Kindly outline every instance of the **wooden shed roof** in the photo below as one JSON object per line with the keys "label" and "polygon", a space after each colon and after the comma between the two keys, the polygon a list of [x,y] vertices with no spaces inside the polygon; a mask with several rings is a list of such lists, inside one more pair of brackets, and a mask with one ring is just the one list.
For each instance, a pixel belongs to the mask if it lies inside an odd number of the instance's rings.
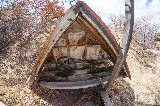
{"label": "wooden shed roof", "polygon": [[[98,15],[85,3],[81,1],[80,1],[76,3],[76,4],[66,11],[65,15],[62,17],[61,18],[59,22],[53,32],[51,32],[49,37],[47,39],[43,46],[40,50],[36,60],[36,65],[29,80],[29,86],[31,86],[33,84],[37,77],[39,71],[44,61],[48,54],[59,38],[68,28],[74,22],[78,19],[91,31],[93,32],[97,39],[98,40],[99,40],[108,54],[110,54],[114,61],[116,61],[118,53],[120,49],[120,46],[119,46],[110,30],[108,28]],[[128,69],[127,63],[125,61],[124,66],[125,70],[127,75],[130,77],[130,73]]]}

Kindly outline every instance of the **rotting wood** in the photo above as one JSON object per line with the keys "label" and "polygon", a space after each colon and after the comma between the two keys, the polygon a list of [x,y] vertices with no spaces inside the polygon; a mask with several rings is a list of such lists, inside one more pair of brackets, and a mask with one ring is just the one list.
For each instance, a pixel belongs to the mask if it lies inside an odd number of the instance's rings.
{"label": "rotting wood", "polygon": [[91,25],[86,21],[87,20],[81,17],[76,18],[78,19],[79,23],[81,23],[81,26],[83,22],[83,26],[87,28],[85,29],[89,29],[87,30],[91,33],[92,37],[93,37],[98,40],[101,45],[106,45],[101,47],[104,48],[104,50],[112,56],[115,61],[116,59],[116,55],[115,54],[106,42],[102,37],[103,36],[99,36],[101,35],[91,26],[93,25]]}
{"label": "rotting wood", "polygon": [[[42,50],[39,54],[37,64],[36,70],[34,73],[34,70],[32,76],[30,80],[30,84],[28,85],[32,85],[35,79],[35,81],[37,80],[36,75],[37,75],[39,70],[48,54],[55,44],[60,38],[61,35],[69,29],[69,26],[74,25],[72,24],[76,21],[77,15],[82,24],[87,28],[85,29],[89,29],[90,35],[99,42],[101,46],[105,51],[105,52],[109,52],[109,54],[114,60],[115,62],[117,55],[117,51],[119,48],[116,44],[116,43],[111,33],[110,35],[110,32],[107,32],[108,30],[106,28],[102,29],[98,26],[96,24],[92,19],[89,18],[92,18],[88,16],[87,13],[81,10],[81,12],[82,14],[78,16],[78,13],[80,13],[80,11],[77,11],[77,12],[73,9],[78,8],[82,8],[80,7],[75,7],[73,6],[68,12],[71,16],[71,14],[74,15],[69,17],[69,15],[68,14],[63,17],[58,25],[52,34],[54,34],[55,35],[51,35],[47,41],[48,42],[49,40],[49,43],[45,43],[45,44],[42,49]],[[102,30],[106,29],[104,30],[106,30],[107,33],[105,33],[108,35],[105,35],[105,34]],[[57,59],[62,56],[65,56],[63,55],[59,56],[57,56],[56,59]],[[84,55],[83,57],[84,51],[81,55],[84,60]],[[81,39],[82,41],[79,42],[83,42],[83,40],[84,40],[82,36]],[[112,38],[110,39],[109,40],[107,36],[109,36]],[[82,3],[84,6],[86,8],[85,6],[86,5]],[[61,50],[64,49],[62,46]],[[104,25],[100,25],[103,27],[104,27]],[[66,44],[66,47],[69,47],[69,45],[67,46]],[[100,22],[100,24],[104,24],[102,23]],[[68,55],[66,56],[70,56],[72,55]],[[101,53],[101,51],[98,52]],[[88,49],[88,44],[87,47]],[[91,45],[90,47],[92,47]],[[72,54],[74,54],[73,52]],[[70,54],[70,51],[69,52]]]}
{"label": "rotting wood", "polygon": [[[74,23],[75,20],[78,14],[76,14],[73,12],[68,12],[67,14],[62,17],[59,23],[54,30],[50,35],[46,41],[43,47],[41,48],[39,53],[37,57],[35,69],[32,72],[30,78],[29,76],[29,80],[28,85],[31,86],[32,86],[32,85],[36,80],[37,82],[37,76],[39,72],[40,68],[42,65],[44,61],[47,56],[48,52],[49,53],[53,46],[65,30],[73,23]],[[68,10],[71,11],[76,7],[74,5],[73,7]],[[71,21],[67,20],[69,19],[73,20]]]}
{"label": "rotting wood", "polygon": [[[37,79],[38,72],[45,75],[38,75],[43,78],[39,80],[39,84],[44,87],[47,87],[51,89],[73,89],[86,88],[95,86],[103,84],[107,84],[107,88],[109,89],[122,67],[124,66],[127,72],[128,70],[127,64],[123,65],[125,59],[126,52],[128,49],[128,43],[123,45],[125,49],[120,49],[118,45],[113,36],[109,30],[101,20],[86,4],[82,2],[78,2],[69,12],[69,14],[74,16],[65,15],[60,22],[52,34],[44,45],[39,54],[37,59],[37,63],[36,70],[32,74],[29,85],[31,86]],[[75,21],[78,21],[81,25],[85,27],[85,35],[78,34],[79,30],[76,30],[77,36],[72,36],[72,33],[76,34],[68,30]],[[45,63],[42,67],[43,62],[50,51],[54,58],[53,61],[56,62],[56,65],[51,63],[49,66],[47,63],[46,67],[49,69],[46,71],[52,70],[53,74],[49,75],[44,72],[41,72],[42,70],[45,71]],[[104,64],[102,65],[97,62],[99,58],[100,59],[106,58],[113,59],[112,63],[114,64],[116,62],[113,72],[111,76],[106,72],[111,72],[113,67],[108,71],[104,68],[111,66]],[[100,92],[103,99],[106,104],[104,105],[112,105],[109,99],[108,95],[103,95],[108,92]],[[83,59],[83,62],[87,61],[90,65],[84,68],[86,64],[82,63],[82,68],[78,62],[77,66],[75,59]],[[86,30],[88,31],[91,37],[86,36]],[[52,61],[51,57],[48,55],[51,60],[46,59],[45,62]],[[84,71],[86,71],[86,69],[90,69],[87,73],[81,73]],[[83,69],[84,70],[76,70],[78,65],[79,69]],[[128,42],[131,40],[128,36],[127,41]],[[64,61],[60,61],[64,57],[66,57]],[[80,44],[85,46],[76,46]],[[74,31],[73,26],[71,31]],[[69,71],[69,74],[64,74]],[[72,70],[74,73],[70,74]],[[78,71],[83,71],[79,73],[77,73]],[[62,38],[61,35],[63,36],[66,38]],[[129,72],[126,73],[130,76]],[[87,44],[93,44],[89,46]],[[58,47],[62,45],[64,47]],[[84,28],[80,29],[81,30]],[[119,51],[119,56],[118,54]]]}
{"label": "rotting wood", "polygon": [[[100,81],[99,79],[95,79],[93,80],[82,81],[72,82],[48,82],[40,81],[39,83],[42,87],[46,87],[52,89],[74,89],[87,88],[96,86],[102,83]],[[106,78],[102,78],[103,83],[106,84],[108,79],[108,77]]]}
{"label": "rotting wood", "polygon": [[41,76],[40,82],[41,81],[45,81],[45,78],[50,80],[45,82],[71,82],[84,81],[97,79],[109,77],[111,73],[111,69],[110,71],[106,71],[105,73],[105,71],[96,73],[90,73],[82,74],[78,74],[70,76],[64,76],[66,77],[61,76],[57,76],[56,74],[50,72],[51,75],[48,74],[50,73],[43,73],[46,75]]}
{"label": "rotting wood", "polygon": [[[83,23],[84,27],[85,27],[89,30],[90,34],[91,32],[94,38],[95,36],[97,40],[100,41],[101,45],[106,45],[101,47],[104,48],[105,51],[111,55],[115,62],[117,59],[117,55],[118,57],[116,50],[114,50],[111,48],[109,47],[112,47],[111,43],[105,41],[107,40],[103,39],[106,37],[102,36],[104,37],[98,35],[100,35],[103,33],[98,33],[98,31],[95,31],[97,30],[93,27],[94,26],[90,24],[92,23],[88,22],[89,21],[85,18],[87,17],[79,17],[78,15],[77,19],[81,22],[79,23]],[[130,73],[128,67],[124,67],[126,72],[129,77],[130,78],[131,78]],[[124,61],[124,65],[127,66],[126,61]]]}

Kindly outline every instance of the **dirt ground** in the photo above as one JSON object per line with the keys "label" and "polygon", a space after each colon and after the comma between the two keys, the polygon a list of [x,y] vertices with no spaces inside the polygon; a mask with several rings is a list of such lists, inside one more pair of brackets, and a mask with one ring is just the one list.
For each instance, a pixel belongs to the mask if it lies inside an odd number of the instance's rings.
{"label": "dirt ground", "polygon": [[[158,53],[153,53],[149,61],[148,59],[147,61],[144,65],[144,62],[143,63],[143,64],[138,61],[137,60],[135,57],[135,53],[133,49],[130,49],[129,53],[128,54],[127,60],[131,74],[132,78],[130,81],[127,77],[125,80],[129,83],[130,83],[132,88],[134,89],[135,95],[135,99],[137,103],[137,105],[146,105],[150,106],[155,105],[160,105],[160,55],[160,51],[156,51]],[[151,52],[153,52],[156,50],[151,50]],[[143,58],[144,60],[142,60],[145,61],[146,60]],[[153,59],[154,58],[156,59]]]}

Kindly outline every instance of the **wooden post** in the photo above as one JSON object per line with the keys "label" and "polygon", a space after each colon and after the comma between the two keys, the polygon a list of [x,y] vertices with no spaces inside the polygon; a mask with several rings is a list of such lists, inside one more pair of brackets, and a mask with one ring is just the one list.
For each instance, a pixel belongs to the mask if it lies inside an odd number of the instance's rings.
{"label": "wooden post", "polygon": [[120,49],[118,57],[116,61],[116,63],[113,69],[113,71],[110,78],[108,82],[105,86],[105,87],[107,90],[108,91],[111,87],[118,75],[123,65],[125,59],[128,52],[128,51],[132,37],[133,28],[134,22],[134,0],[125,0],[125,18],[124,35],[122,39],[121,49]]}

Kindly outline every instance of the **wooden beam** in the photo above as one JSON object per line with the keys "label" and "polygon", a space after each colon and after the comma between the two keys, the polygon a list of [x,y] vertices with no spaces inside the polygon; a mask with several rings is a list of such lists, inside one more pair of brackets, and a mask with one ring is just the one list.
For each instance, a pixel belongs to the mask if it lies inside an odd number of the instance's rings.
{"label": "wooden beam", "polygon": [[[100,41],[101,44],[103,49],[108,53],[110,54],[113,59],[114,62],[117,61],[118,52],[117,54],[116,49],[115,51],[113,46],[112,48],[112,46],[108,40],[103,33],[99,33],[97,29],[95,28],[96,24],[93,28],[94,23],[92,23],[94,22],[90,23],[91,20],[88,20],[88,16],[86,20],[86,18],[81,16],[80,18],[80,16],[76,18],[79,20],[82,24],[83,22],[84,27],[86,27],[89,31],[93,37],[97,37],[95,38]],[[123,67],[125,69],[126,73],[129,77],[130,78],[131,78],[129,70],[127,66],[127,64],[125,60],[124,65],[125,66],[127,67]],[[84,12],[83,14],[85,16],[86,16]]]}
{"label": "wooden beam", "polygon": [[111,55],[114,60],[115,62],[117,57],[116,55],[113,51],[110,46],[101,35],[102,34],[98,33],[98,31],[92,26],[94,25],[92,25],[88,22],[87,21],[84,17],[77,17],[78,20],[82,23],[85,28],[86,26],[86,30],[87,28],[90,33],[91,33],[92,37],[96,38],[99,42],[101,46],[107,53]]}
{"label": "wooden beam", "polygon": [[40,81],[39,84],[40,86],[49,88],[50,89],[77,89],[84,88],[93,87],[98,85],[102,83],[100,82],[102,81],[105,85],[106,84],[108,79],[110,78],[106,77],[101,79],[101,81],[99,79],[90,80],[84,81],[69,82],[48,82]]}
{"label": "wooden beam", "polygon": [[28,85],[31,86],[32,86],[32,85],[36,80],[37,82],[37,76],[42,65],[44,61],[47,56],[47,55],[55,44],[56,42],[59,38],[65,31],[66,30],[67,30],[70,25],[73,24],[76,19],[76,18],[78,15],[79,14],[75,14],[73,10],[75,7],[74,5],[73,8],[72,6],[60,20],[58,24],[54,30],[54,31],[50,33],[50,35],[45,42],[43,46],[40,50],[36,59],[36,65],[33,70],[30,77],[29,76],[29,80]]}
{"label": "wooden beam", "polygon": [[122,67],[128,52],[130,44],[132,37],[134,22],[134,0],[125,0],[125,20],[124,31],[124,35],[122,39],[121,49],[120,49],[119,53],[115,66],[114,66],[112,74],[108,82],[105,86],[105,87],[107,90],[107,91],[109,90],[116,79]]}

